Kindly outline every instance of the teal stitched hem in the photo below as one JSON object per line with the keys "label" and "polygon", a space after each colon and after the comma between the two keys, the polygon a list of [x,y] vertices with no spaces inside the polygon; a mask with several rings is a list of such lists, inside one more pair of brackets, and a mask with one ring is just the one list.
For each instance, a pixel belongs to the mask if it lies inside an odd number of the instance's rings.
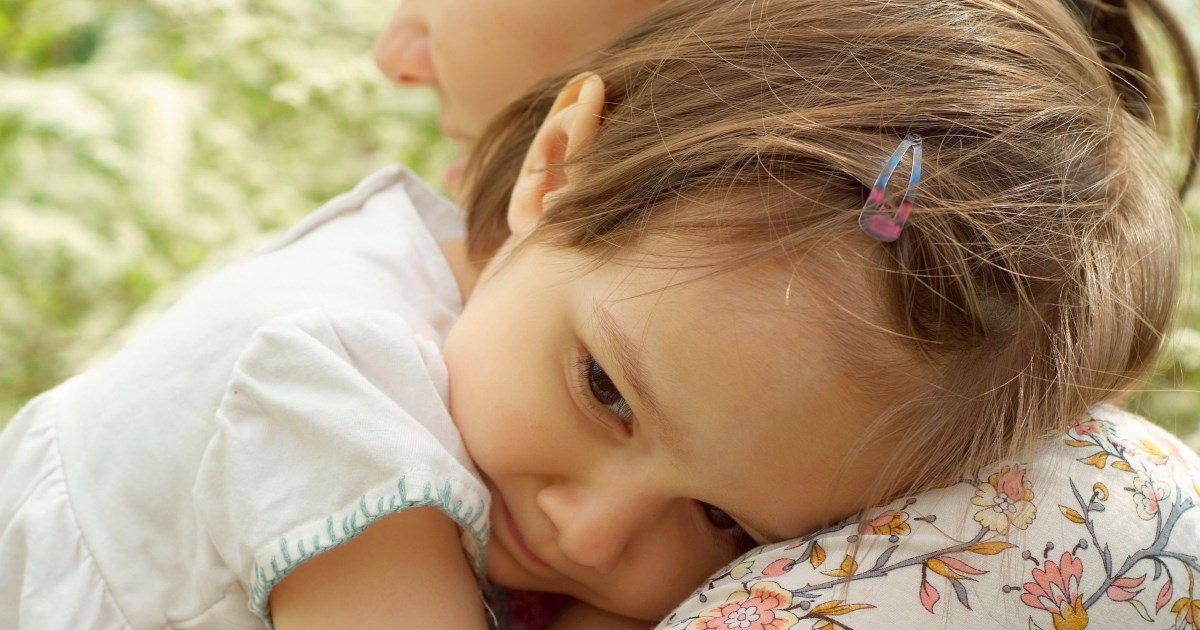
{"label": "teal stitched hem", "polygon": [[[307,524],[278,539],[272,548],[265,547],[256,552],[251,579],[249,597],[250,608],[269,628],[273,628],[268,607],[270,593],[274,586],[305,561],[345,543],[364,532],[375,521],[410,508],[423,507],[437,507],[469,535],[474,548],[470,554],[475,572],[482,584],[485,576],[487,539],[489,532],[487,513],[490,498],[481,483],[477,488],[458,482],[434,478],[432,471],[422,470],[402,475],[394,486],[384,488],[382,492],[369,492],[360,498],[356,505],[326,519],[322,527],[315,523]],[[435,492],[435,483],[440,484]]]}

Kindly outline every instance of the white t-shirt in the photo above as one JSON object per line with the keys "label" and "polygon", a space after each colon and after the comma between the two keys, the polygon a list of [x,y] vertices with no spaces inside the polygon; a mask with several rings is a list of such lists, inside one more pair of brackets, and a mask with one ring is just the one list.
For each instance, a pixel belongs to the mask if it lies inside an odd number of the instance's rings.
{"label": "white t-shirt", "polygon": [[233,265],[199,286],[110,360],[35,399],[0,436],[0,628],[56,629],[264,627],[270,589],[298,564],[353,537],[378,518],[413,506],[436,505],[460,525],[477,573],[484,565],[489,497],[448,414],[447,375],[439,348],[462,308],[458,285],[436,242],[464,235],[463,215],[398,166],[376,174],[315,212],[267,249]]}

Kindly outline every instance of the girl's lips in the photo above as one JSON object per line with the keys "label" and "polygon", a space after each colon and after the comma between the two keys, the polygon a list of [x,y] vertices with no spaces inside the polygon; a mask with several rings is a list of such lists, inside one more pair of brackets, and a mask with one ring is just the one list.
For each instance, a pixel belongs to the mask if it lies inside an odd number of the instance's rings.
{"label": "girl's lips", "polygon": [[498,509],[500,518],[504,524],[504,529],[518,553],[525,556],[525,559],[537,569],[550,571],[551,567],[529,548],[516,522],[499,492],[493,488],[493,503]]}

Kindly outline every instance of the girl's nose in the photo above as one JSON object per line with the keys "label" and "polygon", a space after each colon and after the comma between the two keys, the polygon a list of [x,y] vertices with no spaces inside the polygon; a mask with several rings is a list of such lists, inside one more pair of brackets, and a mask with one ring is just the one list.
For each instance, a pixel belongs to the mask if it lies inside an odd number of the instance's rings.
{"label": "girl's nose", "polygon": [[421,17],[408,3],[402,3],[388,25],[380,34],[374,46],[374,58],[377,66],[388,79],[399,85],[407,87],[432,87],[437,82],[430,51],[428,26]]}
{"label": "girl's nose", "polygon": [[645,530],[661,515],[666,504],[644,491],[610,485],[603,488],[589,488],[567,483],[558,483],[542,489],[537,496],[537,504],[557,529],[557,545],[565,557],[573,563],[591,568],[601,573],[609,573],[619,564],[623,555],[636,535]]}

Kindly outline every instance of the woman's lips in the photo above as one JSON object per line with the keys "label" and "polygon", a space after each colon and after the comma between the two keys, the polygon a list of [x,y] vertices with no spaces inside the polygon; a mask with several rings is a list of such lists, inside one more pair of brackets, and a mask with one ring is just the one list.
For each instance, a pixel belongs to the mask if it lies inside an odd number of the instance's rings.
{"label": "woman's lips", "polygon": [[443,136],[459,145],[460,154],[446,169],[443,180],[443,184],[452,197],[458,197],[461,191],[464,173],[469,159],[471,142],[470,135],[455,126],[446,119],[444,114],[438,118],[438,126]]}
{"label": "woman's lips", "polygon": [[468,154],[464,153],[450,164],[446,170],[443,183],[448,192],[456,198],[461,192],[462,182],[469,156]]}
{"label": "woman's lips", "polygon": [[493,489],[494,504],[499,508],[499,516],[503,520],[505,529],[514,547],[523,555],[527,561],[535,567],[542,570],[549,570],[550,566],[529,548],[516,522],[499,492]]}

